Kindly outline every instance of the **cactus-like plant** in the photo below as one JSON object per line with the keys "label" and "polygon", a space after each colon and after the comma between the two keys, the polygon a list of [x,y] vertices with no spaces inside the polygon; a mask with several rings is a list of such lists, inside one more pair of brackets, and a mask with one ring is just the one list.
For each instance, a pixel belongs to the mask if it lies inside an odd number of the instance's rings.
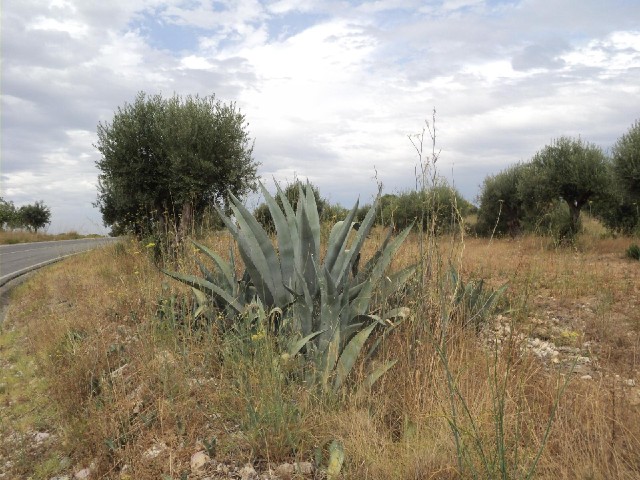
{"label": "cactus-like plant", "polygon": [[[277,248],[259,223],[234,195],[230,194],[230,204],[236,223],[219,211],[223,221],[236,241],[246,269],[242,278],[236,277],[233,255],[230,264],[204,246],[194,242],[195,247],[210,258],[217,268],[212,272],[201,262],[198,262],[204,278],[165,271],[168,275],[205,293],[218,308],[226,312],[227,317],[243,314],[249,305],[257,301],[269,310],[277,306],[283,313],[277,333],[288,340],[287,352],[292,356],[301,352],[314,364],[313,381],[336,390],[341,387],[352,368],[366,341],[377,326],[388,327],[394,318],[404,318],[409,310],[405,308],[394,308],[383,317],[371,314],[369,310],[376,289],[388,294],[399,288],[416,269],[413,265],[387,277],[385,272],[393,256],[409,233],[411,225],[392,240],[391,231],[379,249],[363,267],[359,268],[360,252],[374,223],[377,199],[360,225],[354,223],[358,201],[343,220],[336,223],[331,230],[324,259],[320,260],[320,223],[314,195],[310,188],[301,189],[295,212],[281,189],[277,186],[282,208],[261,184],[260,186],[275,224]],[[389,363],[372,372],[367,382],[371,383],[393,364]]]}

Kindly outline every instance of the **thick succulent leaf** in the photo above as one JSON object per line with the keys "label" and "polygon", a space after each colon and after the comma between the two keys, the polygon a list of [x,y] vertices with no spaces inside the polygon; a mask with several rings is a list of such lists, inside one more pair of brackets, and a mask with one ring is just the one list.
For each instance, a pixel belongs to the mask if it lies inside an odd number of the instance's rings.
{"label": "thick succulent leaf", "polygon": [[349,233],[353,227],[353,220],[357,212],[359,201],[356,201],[355,205],[344,220],[336,223],[331,230],[327,247],[327,251],[324,262],[329,271],[333,273],[333,269],[339,254],[342,251],[346,248],[347,241]]}
{"label": "thick succulent leaf", "polygon": [[192,291],[196,299],[197,307],[193,314],[193,317],[196,318],[203,313],[207,305],[207,298],[205,294],[201,291],[193,287],[192,286]]}
{"label": "thick succulent leaf", "polygon": [[288,223],[285,215],[276,201],[263,186],[260,182],[260,187],[274,222],[276,229],[282,278],[283,283],[288,286],[292,285],[295,277],[294,250],[293,241],[290,227]]}
{"label": "thick succulent leaf", "polygon": [[363,282],[356,285],[350,287],[349,292],[349,300],[350,302],[354,300],[359,294],[362,289],[368,281],[368,280],[363,281]]}
{"label": "thick succulent leaf", "polygon": [[206,280],[221,286],[221,288],[228,290],[225,280],[222,274],[218,272],[215,273],[210,271],[206,265],[199,259],[195,257],[195,262],[196,262],[203,276]]}
{"label": "thick succulent leaf", "polygon": [[388,228],[384,239],[382,243],[375,253],[359,271],[354,281],[354,282],[359,283],[369,278],[374,267],[383,253],[388,244],[391,239],[393,234],[393,228]]}
{"label": "thick succulent leaf", "polygon": [[314,262],[317,275],[320,294],[320,303],[319,326],[315,330],[325,330],[318,340],[318,344],[321,351],[325,349],[327,343],[333,341],[334,333],[336,330],[340,330],[340,318],[344,307],[349,304],[345,300],[345,296],[349,294],[344,291],[340,292],[336,287],[330,274],[327,269],[319,266]]}
{"label": "thick succulent leaf", "polygon": [[352,369],[366,341],[378,323],[375,322],[355,335],[348,344],[347,344],[339,358],[335,369],[336,373],[333,385],[333,390],[336,391],[340,388]]}
{"label": "thick succulent leaf", "polygon": [[206,304],[207,298],[205,294],[200,290],[193,287],[192,286],[192,291],[196,299],[198,305],[201,305]]}
{"label": "thick succulent leaf", "polygon": [[329,445],[329,462],[327,468],[327,480],[338,480],[341,476],[340,472],[345,458],[344,449],[343,444],[336,440],[335,440]]}
{"label": "thick succulent leaf", "polygon": [[336,283],[340,283],[343,277],[349,275],[353,263],[357,257],[374,223],[378,201],[377,197],[373,205],[372,205],[356,233],[355,239],[353,241],[349,250],[343,249],[340,251],[332,272],[332,275],[337,279]]}
{"label": "thick succulent leaf", "polygon": [[304,197],[305,205],[305,211],[309,223],[309,227],[312,233],[313,245],[313,251],[312,253],[317,260],[319,258],[320,248],[320,228],[321,230],[319,215],[314,193],[310,185],[307,181],[306,193]]}
{"label": "thick succulent leaf", "polygon": [[[241,234],[236,226],[224,213],[221,209],[216,206],[216,209],[225,225],[229,230],[238,245],[241,257],[245,265],[246,270],[245,272],[250,278],[257,293],[265,304],[273,305],[273,294],[268,285],[263,278],[261,271],[268,270],[265,266],[266,262],[263,258],[262,267],[255,264],[253,259],[249,254],[252,250],[252,245],[248,240],[248,235]],[[256,246],[256,250],[259,248]]]}
{"label": "thick succulent leaf", "polygon": [[330,342],[325,348],[319,347],[318,353],[321,357],[321,360],[315,364],[320,366],[321,377],[320,382],[323,388],[328,388],[329,380],[334,370],[339,358],[341,349],[341,332],[339,328],[335,328],[333,332],[333,336]]}
{"label": "thick succulent leaf", "polygon": [[[298,252],[299,256],[296,260],[296,269],[302,272],[310,292],[312,296],[315,296],[317,287],[317,279],[314,266],[314,262],[318,260],[319,255],[320,233],[319,221],[314,222],[313,218],[317,219],[317,207],[315,207],[315,200],[312,189],[308,188],[311,199],[310,201],[300,185],[299,186],[299,196],[298,205],[296,213],[296,219],[298,227],[299,243]],[[316,208],[315,217],[313,217],[313,213],[308,210],[311,204]]]}
{"label": "thick succulent leaf", "polygon": [[243,306],[238,300],[216,285],[201,278],[191,275],[186,275],[179,273],[161,269],[162,272],[171,277],[183,283],[199,290],[218,299],[223,300],[224,304],[230,306],[237,313],[241,313],[243,310]]}
{"label": "thick succulent leaf", "polygon": [[292,356],[294,356],[299,353],[302,348],[309,342],[322,333],[322,331],[314,332],[298,340],[291,345],[287,353]]}
{"label": "thick succulent leaf", "polygon": [[293,259],[300,257],[299,256],[299,240],[298,227],[296,219],[296,214],[293,209],[283,190],[276,181],[276,185],[278,196],[282,203],[289,230],[291,237],[292,244],[294,251]]}
{"label": "thick succulent leaf", "polygon": [[417,268],[417,264],[405,268],[388,276],[384,276],[381,281],[380,290],[381,298],[386,298],[399,290],[415,272]]}
{"label": "thick succulent leaf", "polygon": [[207,247],[197,242],[192,240],[193,245],[200,251],[209,257],[215,264],[218,269],[222,274],[226,280],[226,285],[229,286],[229,290],[233,290],[234,287],[237,283],[237,279],[235,274],[235,270],[233,270],[231,265],[222,259],[218,254]]}
{"label": "thick succulent leaf", "polygon": [[373,290],[376,288],[385,271],[389,265],[394,255],[408,235],[413,225],[409,225],[406,229],[401,232],[394,240],[387,245],[371,273],[369,280],[363,287],[355,301],[352,303],[351,310],[352,317],[365,313],[368,309],[371,299]]}
{"label": "thick succulent leaf", "polygon": [[373,385],[377,380],[396,364],[397,360],[398,359],[394,359],[383,364],[374,369],[365,379],[362,383],[358,390],[357,396],[361,396],[363,394],[369,393]]}
{"label": "thick succulent leaf", "polygon": [[302,289],[302,294],[285,286],[292,294],[295,298],[293,305],[293,309],[294,317],[297,318],[300,323],[301,334],[305,336],[316,330],[317,325],[313,325],[313,307],[314,302],[302,275],[299,271],[296,270],[296,286]]}
{"label": "thick succulent leaf", "polygon": [[283,286],[281,270],[278,255],[269,237],[260,224],[251,213],[241,203],[236,197],[230,194],[232,201],[231,207],[235,214],[237,222],[240,226],[240,232],[242,236],[246,238],[251,247],[251,251],[244,253],[254,258],[254,264],[259,267],[263,282],[268,285],[276,305],[284,305],[289,301],[289,297]]}

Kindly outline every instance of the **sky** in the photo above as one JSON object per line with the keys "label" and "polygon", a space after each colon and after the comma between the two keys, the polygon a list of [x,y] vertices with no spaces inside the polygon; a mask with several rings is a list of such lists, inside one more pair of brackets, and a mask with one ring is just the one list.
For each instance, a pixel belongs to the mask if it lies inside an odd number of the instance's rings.
{"label": "sky", "polygon": [[[133,102],[137,93],[213,96],[226,103],[235,102],[246,118],[261,176],[273,192],[273,180],[287,183],[297,178],[310,180],[329,201],[351,207],[355,201],[370,202],[381,183],[385,193],[399,193],[415,187],[419,158],[412,142],[435,117],[437,171],[473,202],[485,177],[519,161],[525,161],[561,135],[574,136],[608,149],[640,118],[640,0],[379,0],[375,1],[259,0],[216,1],[202,0],[4,0],[1,7],[1,135],[0,196],[19,205],[43,200],[52,210],[51,234],[72,230],[82,233],[107,232],[95,207],[99,152],[94,147],[98,122],[109,122],[119,106]],[[426,132],[423,160],[428,159],[433,146]],[[255,207],[259,199],[251,198],[248,205]]]}

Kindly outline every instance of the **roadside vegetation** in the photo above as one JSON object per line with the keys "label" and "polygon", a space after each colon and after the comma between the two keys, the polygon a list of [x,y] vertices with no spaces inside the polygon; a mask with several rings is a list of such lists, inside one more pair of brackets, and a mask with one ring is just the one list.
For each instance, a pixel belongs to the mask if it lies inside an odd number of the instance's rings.
{"label": "roadside vegetation", "polygon": [[12,201],[8,201],[0,196],[0,241],[3,243],[21,243],[25,241],[38,241],[36,240],[20,240],[24,238],[39,238],[38,230],[43,228],[50,223],[51,213],[49,207],[45,205],[43,201],[38,201],[33,204],[23,205],[17,208]]}
{"label": "roadside vegetation", "polygon": [[94,234],[90,234],[86,235],[73,231],[58,234],[38,233],[30,232],[22,230],[15,230],[11,231],[0,231],[0,245],[48,241],[71,240],[86,238],[98,238],[102,235]]}
{"label": "roadside vegetation", "polygon": [[[138,96],[135,104],[119,110],[112,124],[99,125],[102,176],[98,203],[108,224],[127,235],[120,242],[45,269],[16,290],[0,338],[0,463],[9,478],[57,478],[277,479],[555,478],[632,479],[640,476],[640,373],[636,359],[640,343],[640,271],[637,259],[637,221],[631,229],[611,226],[599,206],[611,201],[615,174],[635,178],[587,142],[563,137],[541,150],[533,159],[486,180],[478,210],[438,177],[434,119],[412,142],[418,156],[415,191],[376,196],[369,205],[330,206],[311,183],[297,181],[274,192],[257,183],[266,202],[250,213],[233,191],[209,210],[188,190],[170,206],[157,184],[139,196],[118,176],[129,134],[143,125],[149,148],[137,149],[141,167],[152,161],[167,173],[184,158],[184,145],[167,141],[168,111],[182,116],[183,137],[193,139],[203,117],[237,129],[238,136],[217,153],[230,146],[245,160],[247,178],[237,193],[253,187],[255,169],[242,115],[210,100]],[[635,190],[625,189],[615,199],[633,205]]]}
{"label": "roadside vegetation", "polygon": [[[527,235],[515,240],[467,238],[462,242],[441,236],[425,289],[417,279],[406,285],[393,301],[411,309],[410,316],[385,335],[386,329],[373,334],[365,348],[380,340],[375,357],[356,361],[345,389],[324,394],[299,379],[308,363],[301,357],[285,360],[274,335],[240,323],[236,331],[224,332],[212,314],[201,311],[192,290],[158,271],[148,245],[131,240],[72,258],[42,272],[16,290],[1,338],[2,378],[0,384],[2,462],[10,478],[47,478],[88,468],[99,478],[230,478],[226,473],[249,463],[259,472],[293,461],[318,463],[318,471],[327,471],[332,443],[338,441],[345,456],[340,478],[526,478],[542,446],[534,478],[636,478],[640,470],[637,460],[640,434],[637,352],[640,327],[640,269],[622,253],[629,239],[590,237],[588,232],[579,237],[581,250],[554,249],[545,238]],[[487,311],[469,298],[458,300],[449,268],[454,265],[462,286],[485,281],[479,293],[490,295],[506,283],[508,288]],[[393,260],[392,273],[413,264],[420,254],[420,237],[413,232]],[[218,232],[199,241],[224,256],[234,244],[229,234]],[[373,364],[380,365],[396,362],[367,392],[360,390]],[[201,450],[212,459],[199,473],[191,470],[190,457]],[[384,239],[384,231],[375,228],[363,255],[366,259]],[[179,270],[200,275],[192,255],[181,258]],[[477,314],[480,328],[466,326]],[[535,346],[535,342],[556,346],[547,350]]]}

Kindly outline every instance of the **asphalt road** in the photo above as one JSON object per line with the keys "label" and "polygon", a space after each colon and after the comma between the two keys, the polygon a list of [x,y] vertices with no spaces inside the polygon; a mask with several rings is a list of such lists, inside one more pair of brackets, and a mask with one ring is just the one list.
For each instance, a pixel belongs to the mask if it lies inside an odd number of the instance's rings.
{"label": "asphalt road", "polygon": [[106,237],[108,238],[85,239],[28,243],[0,246],[0,287],[17,277],[42,266],[52,263],[72,254],[81,252],[116,241],[119,239]]}

